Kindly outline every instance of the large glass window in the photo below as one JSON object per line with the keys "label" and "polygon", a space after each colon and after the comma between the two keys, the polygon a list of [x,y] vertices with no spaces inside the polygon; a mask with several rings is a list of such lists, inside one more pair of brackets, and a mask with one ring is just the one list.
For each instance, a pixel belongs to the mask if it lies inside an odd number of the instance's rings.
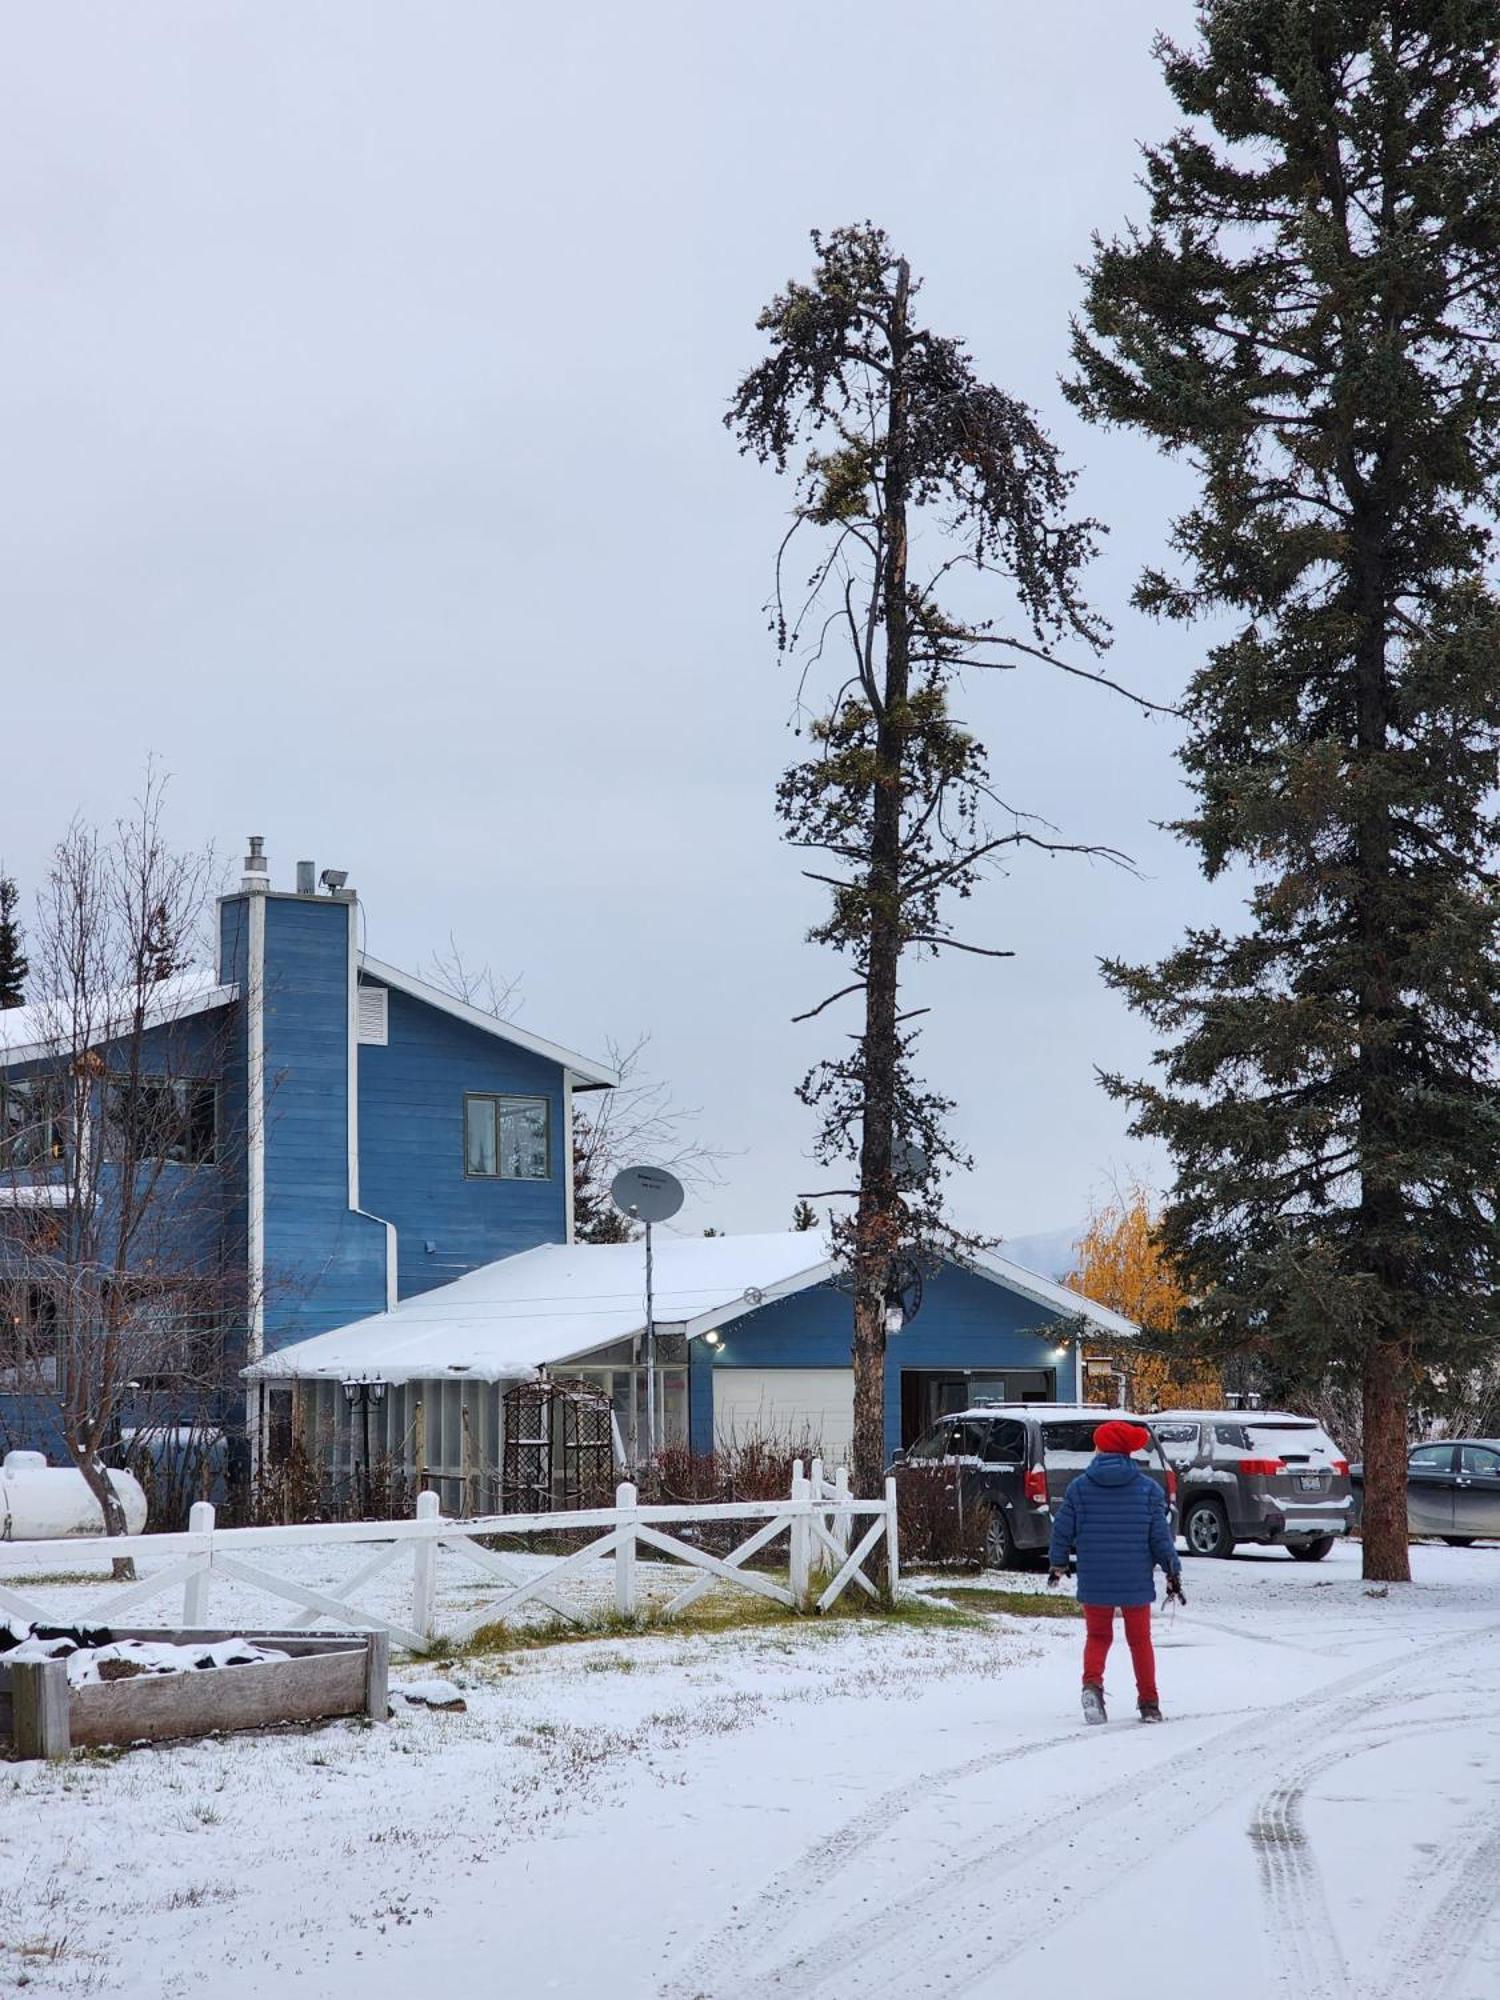
{"label": "large glass window", "polygon": [[23,1079],[0,1079],[0,1167],[28,1167],[45,1164],[62,1157],[65,1120],[64,1084],[54,1076]]}
{"label": "large glass window", "polygon": [[109,1078],[106,1102],[106,1136],[108,1156],[114,1160],[167,1161],[193,1165],[213,1162],[216,1152],[217,1124],[217,1086],[202,1080],[149,1077]]}
{"label": "large glass window", "polygon": [[470,1177],[542,1180],[550,1177],[550,1127],[548,1099],[541,1097],[470,1095],[465,1097],[464,1120],[465,1173]]}

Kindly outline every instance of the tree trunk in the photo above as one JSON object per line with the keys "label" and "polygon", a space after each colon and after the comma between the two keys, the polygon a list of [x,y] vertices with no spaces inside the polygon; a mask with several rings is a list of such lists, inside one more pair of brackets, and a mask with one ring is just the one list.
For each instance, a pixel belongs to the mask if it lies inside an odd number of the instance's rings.
{"label": "tree trunk", "polygon": [[1363,1576],[1368,1580],[1383,1582],[1410,1582],[1407,1504],[1408,1406],[1409,1386],[1404,1359],[1398,1348],[1388,1344],[1372,1348],[1366,1362],[1363,1385],[1364,1459],[1363,1516]]}
{"label": "tree trunk", "polygon": [[903,379],[909,275],[905,262],[900,264],[890,331],[891,360],[883,521],[884,559],[881,582],[885,651],[882,709],[877,725],[876,770],[866,887],[869,928],[863,1039],[862,1124],[853,1268],[855,1304],[852,1358],[854,1378],[853,1486],[857,1498],[877,1498],[882,1491],[886,1459],[885,1424],[886,1295],[892,1259],[900,1244],[905,1219],[893,1169],[899,1036],[897,1020],[902,929],[901,883],[904,753],[907,732],[910,671],[907,589],[906,392]]}
{"label": "tree trunk", "polygon": [[[124,1536],[128,1533],[123,1507],[104,1466],[94,1452],[84,1451],[76,1455],[76,1461],[89,1488],[100,1507],[106,1536]],[[135,1581],[137,1572],[131,1557],[114,1557],[112,1561],[112,1578],[116,1581]]]}

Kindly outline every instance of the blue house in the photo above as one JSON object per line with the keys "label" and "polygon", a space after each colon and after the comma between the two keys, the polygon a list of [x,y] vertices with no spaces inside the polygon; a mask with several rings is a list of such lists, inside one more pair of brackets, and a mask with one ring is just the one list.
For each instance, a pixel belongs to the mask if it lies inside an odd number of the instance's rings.
{"label": "blue house", "polygon": [[[344,1408],[343,1383],[381,1384],[370,1445],[417,1483],[436,1486],[448,1511],[490,1511],[500,1504],[502,1458],[519,1418],[506,1393],[541,1376],[591,1389],[613,1417],[617,1456],[629,1459],[653,1431],[646,1398],[654,1386],[655,1436],[702,1452],[756,1437],[840,1457],[853,1435],[852,1305],[819,1232],[675,1238],[657,1232],[649,1329],[647,1325],[643,1244],[542,1246],[470,1272],[443,1290],[269,1355],[246,1372],[270,1423],[287,1410],[334,1471],[352,1471],[364,1449]],[[1117,1353],[1137,1329],[1116,1313],[986,1251],[929,1278],[917,1315],[887,1339],[886,1448],[892,1454],[946,1414],[976,1402],[1115,1399]],[[657,1363],[647,1372],[648,1331]]]}
{"label": "blue house", "polygon": [[[836,1456],[852,1428],[851,1305],[818,1232],[705,1238],[658,1234],[655,1306],[647,1327],[642,1245],[577,1245],[572,1216],[573,1097],[617,1082],[608,1067],[537,1037],[372,956],[362,946],[362,908],[343,874],[299,863],[295,890],[274,890],[256,838],[239,889],[219,902],[217,963],[125,996],[92,996],[84,1017],[42,1003],[0,1014],[0,1303],[0,1443],[56,1442],[35,1432],[47,1413],[49,1298],[69,1246],[120,1202],[117,1134],[133,1131],[150,1180],[140,1228],[105,1282],[131,1341],[136,1401],[121,1410],[122,1431],[205,1420],[272,1460],[294,1435],[331,1471],[346,1475],[376,1452],[418,1482],[437,1483],[450,1505],[498,1503],[510,1391],[548,1377],[591,1386],[622,1454],[653,1437],[703,1450],[753,1433],[814,1441]],[[971,1400],[1074,1400],[1134,1329],[1118,1316],[995,1255],[977,1254],[928,1278],[921,1308],[888,1342],[885,1431],[891,1452]],[[191,1364],[198,1332],[218,1336],[216,1381]]]}
{"label": "blue house", "polygon": [[[136,1119],[132,1156],[149,1195],[123,1257],[140,1344],[190,1295],[200,1316],[207,1296],[235,1324],[222,1391],[239,1403],[238,1368],[284,1346],[395,1306],[515,1252],[572,1239],[572,1093],[611,1087],[613,1071],[474,1007],[362,950],[360,903],[343,874],[299,863],[296,890],[273,890],[260,840],[254,838],[239,890],[219,901],[217,965],[129,994],[92,994],[0,1012],[0,1271],[11,1352],[0,1352],[0,1429],[5,1443],[22,1443],[28,1406],[44,1405],[57,1369],[45,1352],[55,1308],[47,1289],[71,1263],[97,1264],[109,1252],[110,1216],[120,1206],[118,1119]],[[101,1252],[80,1257],[76,1237],[95,1228]]]}

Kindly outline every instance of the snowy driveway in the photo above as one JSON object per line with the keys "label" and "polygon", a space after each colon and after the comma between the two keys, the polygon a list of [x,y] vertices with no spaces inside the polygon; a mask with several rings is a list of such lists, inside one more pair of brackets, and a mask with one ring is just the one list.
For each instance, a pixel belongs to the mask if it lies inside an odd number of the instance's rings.
{"label": "snowy driveway", "polygon": [[60,1770],[0,1765],[0,1984],[155,2000],[211,1986],[217,2000],[270,1993],[408,2000],[413,1992],[651,1996],[688,2000],[788,1994],[819,2000],[924,1994],[1069,1996],[1102,1980],[1119,2000],[1225,1985],[1312,2000],[1495,2000],[1500,1973],[1500,1550],[1418,1549],[1412,1589],[1367,1596],[1352,1549],[1311,1567],[1272,1554],[1188,1567],[1189,1611],[1157,1619],[1166,1728],[1136,1724],[1120,1645],[1108,1676],[1118,1723],[1085,1733],[1076,1710],[1078,1625],[996,1618],[982,1629],[835,1624],[570,1646],[464,1666],[466,1715],[404,1710],[393,1724],[149,1751]]}

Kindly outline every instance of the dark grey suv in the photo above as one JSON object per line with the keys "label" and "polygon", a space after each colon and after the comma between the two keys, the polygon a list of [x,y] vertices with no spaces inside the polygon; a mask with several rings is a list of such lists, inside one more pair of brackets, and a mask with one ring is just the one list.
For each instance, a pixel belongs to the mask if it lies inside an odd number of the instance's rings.
{"label": "dark grey suv", "polygon": [[[1051,1540],[1052,1514],[1070,1484],[1094,1458],[1093,1434],[1100,1424],[1116,1417],[1149,1426],[1150,1421],[1096,1405],[1030,1404],[983,1404],[944,1418],[898,1457],[893,1469],[898,1479],[904,1466],[949,1466],[955,1470],[960,1504],[987,1509],[987,1554],[992,1567],[1013,1567],[1045,1553]],[[1174,1524],[1175,1477],[1158,1444],[1134,1455],[1139,1466],[1163,1488]]]}
{"label": "dark grey suv", "polygon": [[1280,1545],[1300,1560],[1320,1560],[1351,1527],[1353,1508],[1349,1465],[1325,1431],[1312,1420],[1284,1413],[1260,1411],[1166,1411],[1143,1420],[1154,1432],[1178,1478],[1181,1533],[1190,1555],[1227,1558],[1239,1542]]}

